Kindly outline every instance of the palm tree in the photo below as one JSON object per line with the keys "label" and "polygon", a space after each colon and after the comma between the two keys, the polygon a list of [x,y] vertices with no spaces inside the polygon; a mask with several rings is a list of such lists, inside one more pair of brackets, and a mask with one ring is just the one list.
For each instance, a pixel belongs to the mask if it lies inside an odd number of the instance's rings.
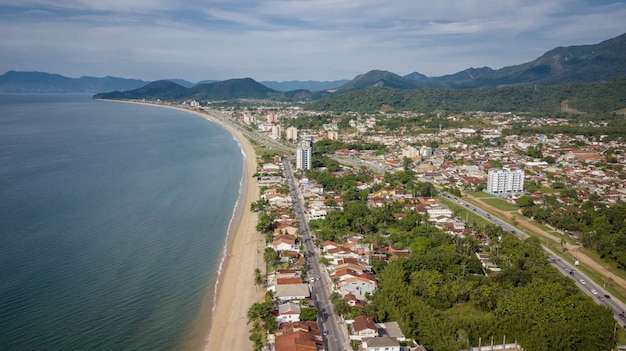
{"label": "palm tree", "polygon": [[257,287],[262,285],[264,282],[263,275],[262,277],[261,270],[258,268],[257,267],[254,271],[254,276],[255,284]]}

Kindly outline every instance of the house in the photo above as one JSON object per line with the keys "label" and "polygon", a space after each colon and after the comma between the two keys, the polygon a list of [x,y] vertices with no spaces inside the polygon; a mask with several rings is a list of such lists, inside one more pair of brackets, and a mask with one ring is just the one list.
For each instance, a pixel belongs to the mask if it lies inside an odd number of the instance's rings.
{"label": "house", "polygon": [[270,185],[279,183],[283,182],[284,178],[281,176],[259,176],[261,177],[257,177],[257,181],[260,186]]}
{"label": "house", "polygon": [[368,351],[400,351],[401,349],[399,342],[395,339],[387,336],[381,337],[374,337],[366,338],[362,340],[363,344],[363,348]]}
{"label": "house", "polygon": [[279,235],[274,238],[272,243],[272,247],[278,252],[285,251],[291,251],[298,252],[298,248],[296,244],[295,237],[291,235]]}
{"label": "house", "polygon": [[405,341],[406,339],[400,328],[398,323],[396,322],[386,322],[388,323],[380,324],[380,325],[383,329],[384,336],[385,335],[395,339],[399,341]]}
{"label": "house", "polygon": [[262,171],[265,172],[270,173],[281,172],[282,170],[281,166],[278,165],[273,163],[264,163],[262,167]]}
{"label": "house", "polygon": [[279,305],[278,308],[276,319],[279,324],[284,323],[299,322],[300,320],[299,318],[301,309],[299,305],[290,301]]}
{"label": "house", "polygon": [[285,223],[280,225],[275,229],[274,230],[274,235],[286,234],[293,235],[295,236],[298,232],[298,228],[297,227],[290,224]]}
{"label": "house", "polygon": [[323,249],[324,252],[328,251],[329,249],[333,249],[338,247],[339,245],[333,242],[334,241],[330,241],[326,240],[328,241],[324,241],[321,245]]}
{"label": "house", "polygon": [[291,197],[284,194],[276,193],[275,194],[267,195],[265,199],[268,203],[268,204],[279,207],[283,206],[290,206],[292,201]]}
{"label": "house", "polygon": [[347,279],[357,277],[362,274],[362,272],[360,273],[356,271],[349,268],[340,268],[342,269],[337,269],[330,275],[330,279],[340,281],[338,282],[344,281]]}
{"label": "house", "polygon": [[280,329],[275,336],[274,350],[279,351],[316,351],[323,350],[323,341],[318,326],[316,322],[311,321],[309,322],[302,322],[284,323],[280,325]]}
{"label": "house", "polygon": [[302,300],[310,297],[309,285],[304,283],[300,284],[284,284],[276,285],[275,288],[276,291],[275,296],[279,301],[284,302],[294,300]]}
{"label": "house", "polygon": [[325,219],[327,214],[327,210],[325,209],[312,209],[310,210],[309,219],[313,220],[318,219]]}
{"label": "house", "polygon": [[363,315],[355,318],[352,324],[353,335],[358,337],[357,339],[376,337],[378,336],[378,328],[371,318],[368,316]]}
{"label": "house", "polygon": [[338,283],[338,290],[344,294],[350,293],[356,296],[360,300],[365,300],[365,294],[372,294],[376,289],[376,282],[362,276],[357,277],[349,278],[343,281]]}

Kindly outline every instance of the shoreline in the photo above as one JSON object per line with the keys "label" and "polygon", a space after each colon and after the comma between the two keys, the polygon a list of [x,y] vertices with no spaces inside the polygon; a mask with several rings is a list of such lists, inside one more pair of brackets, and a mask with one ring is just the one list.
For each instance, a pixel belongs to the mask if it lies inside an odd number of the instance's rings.
{"label": "shoreline", "polygon": [[229,224],[219,265],[218,264],[216,282],[208,287],[201,303],[199,311],[186,339],[182,345],[184,350],[217,350],[222,349],[243,350],[253,348],[249,337],[249,327],[247,323],[247,311],[252,304],[261,300],[264,295],[264,289],[260,290],[254,283],[254,269],[259,268],[264,271],[262,251],[264,246],[263,238],[256,231],[257,215],[250,211],[250,204],[259,199],[259,188],[256,182],[249,179],[256,171],[256,153],[250,141],[241,133],[220,119],[205,112],[186,109],[182,107],[135,101],[112,100],[116,102],[133,103],[174,109],[199,116],[217,124],[226,129],[236,140],[244,157],[244,165],[241,178],[239,195]]}

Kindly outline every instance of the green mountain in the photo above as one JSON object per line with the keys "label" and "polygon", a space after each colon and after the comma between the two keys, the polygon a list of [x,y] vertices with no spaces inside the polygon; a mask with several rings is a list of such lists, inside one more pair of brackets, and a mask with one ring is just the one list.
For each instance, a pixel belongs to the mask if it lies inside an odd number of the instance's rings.
{"label": "green mountain", "polygon": [[257,99],[280,98],[284,95],[257,82],[250,78],[234,79],[205,84],[201,84],[188,88],[170,81],[157,81],[149,84],[141,88],[123,92],[117,91],[109,93],[98,94],[93,97],[97,99],[116,99],[183,100],[193,99],[198,100],[229,100],[245,98],[250,99]]}
{"label": "green mountain", "polygon": [[516,85],[541,86],[568,83],[583,83],[610,80],[620,77],[626,76],[626,33],[617,37],[592,45],[561,47],[556,48],[547,52],[536,60],[526,63],[495,70],[488,67],[476,68],[470,68],[453,74],[436,77],[428,77],[422,74],[415,72],[402,77],[390,72],[376,70],[360,75],[337,89],[335,93],[344,93],[373,86],[403,89],[428,88],[477,88]]}
{"label": "green mountain", "polygon": [[455,89],[427,88],[406,90],[383,87],[373,87],[332,96],[307,104],[303,108],[320,111],[375,113],[379,111],[408,111],[426,113],[438,110],[457,111],[539,112],[550,115],[559,115],[566,104],[570,110],[575,109],[583,113],[608,114],[626,108],[626,76],[611,81],[601,82],[566,84],[537,87],[521,86],[509,86],[474,89]]}
{"label": "green mountain", "polygon": [[115,91],[108,93],[101,93],[94,96],[95,99],[121,99],[136,100],[143,99],[154,100],[158,99],[165,100],[178,100],[190,89],[168,80],[159,80],[137,89],[121,92],[123,91]]}
{"label": "green mountain", "polygon": [[438,77],[434,77],[422,82],[422,87],[472,88],[481,87],[490,87],[506,85],[550,85],[568,83],[580,83],[604,81],[626,76],[626,33],[617,37],[592,45],[559,47],[549,51],[535,60],[530,62],[495,70],[485,67],[477,69],[472,68],[455,74]]}
{"label": "green mountain", "polygon": [[336,89],[335,93],[339,94],[371,87],[387,87],[399,89],[414,89],[420,87],[419,81],[412,79],[403,77],[387,71],[373,70],[363,74],[359,75],[347,83]]}
{"label": "green mountain", "polygon": [[100,78],[85,76],[78,78],[69,78],[61,75],[42,72],[27,72],[9,71],[0,76],[0,93],[89,93],[135,89],[146,85],[148,82],[140,80],[111,77],[109,76]]}

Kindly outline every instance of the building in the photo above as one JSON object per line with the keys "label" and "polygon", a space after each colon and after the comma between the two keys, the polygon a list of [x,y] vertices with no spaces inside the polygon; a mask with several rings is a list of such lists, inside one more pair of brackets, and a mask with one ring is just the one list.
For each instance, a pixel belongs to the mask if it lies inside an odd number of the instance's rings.
{"label": "building", "polygon": [[310,170],[312,162],[311,163],[312,155],[313,151],[312,150],[311,142],[308,140],[302,140],[298,145],[296,153],[296,169],[301,170]]}
{"label": "building", "polygon": [[379,335],[378,328],[371,318],[367,316],[363,315],[355,317],[352,324],[352,328],[353,336],[356,336],[358,338],[350,338],[353,339],[361,339],[367,337],[378,337]]}
{"label": "building", "polygon": [[295,127],[291,126],[286,129],[286,140],[296,141],[298,138],[298,129]]}
{"label": "building", "polygon": [[301,310],[300,305],[299,305],[290,301],[285,303],[278,306],[278,314],[276,319],[279,324],[286,323],[299,322],[300,320],[299,318]]}
{"label": "building", "polygon": [[271,138],[274,139],[280,139],[282,133],[282,129],[280,125],[272,125],[271,130]]}
{"label": "building", "polygon": [[400,351],[401,349],[400,343],[396,339],[389,337],[372,337],[363,339],[363,348],[368,351]]}
{"label": "building", "polygon": [[345,280],[338,283],[338,289],[340,293],[347,294],[353,294],[357,299],[362,300],[366,300],[366,294],[371,294],[375,291],[377,286],[375,281],[368,278],[364,276],[359,276],[357,277],[349,278]]}
{"label": "building", "polygon": [[338,131],[334,130],[329,130],[327,133],[327,138],[331,140],[338,140],[339,136]]}
{"label": "building", "polygon": [[498,169],[496,170],[490,170],[488,174],[488,179],[486,192],[494,194],[522,193],[524,190],[523,186],[524,184],[524,173],[523,169],[517,169],[513,170],[509,169]]}

